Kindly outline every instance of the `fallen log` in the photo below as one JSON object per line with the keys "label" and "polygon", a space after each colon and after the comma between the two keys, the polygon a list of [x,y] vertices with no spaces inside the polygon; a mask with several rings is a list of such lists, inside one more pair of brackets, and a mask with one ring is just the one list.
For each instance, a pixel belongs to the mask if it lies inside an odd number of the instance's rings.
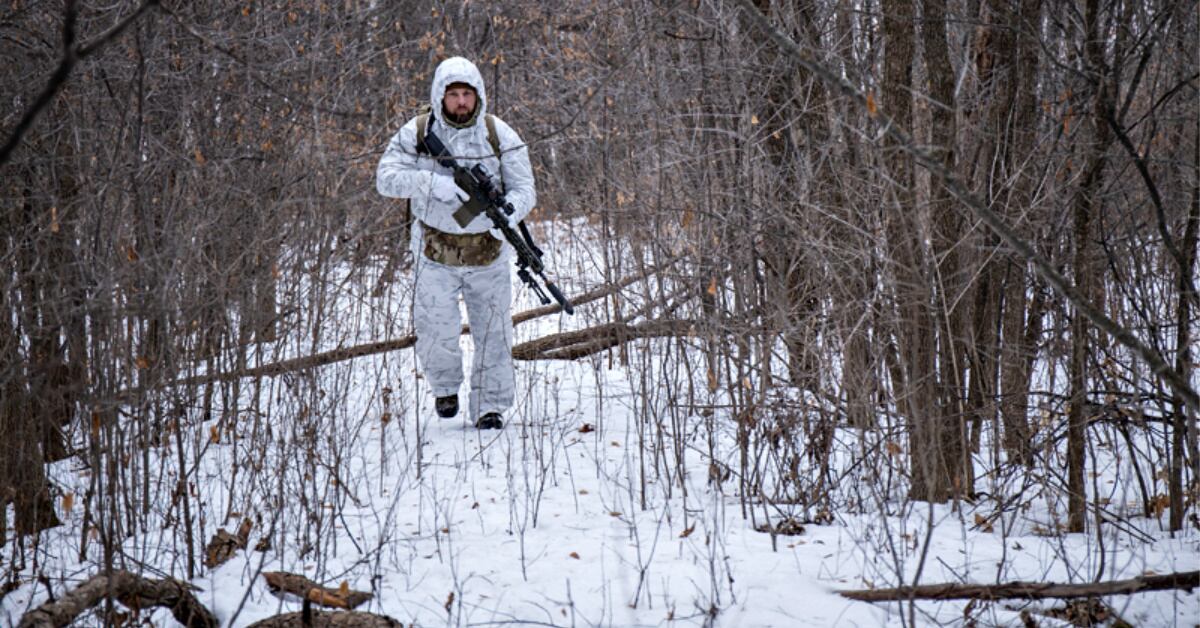
{"label": "fallen log", "polygon": [[28,612],[21,618],[18,628],[56,628],[69,625],[81,614],[105,600],[111,592],[112,597],[130,609],[141,609],[153,607],[168,607],[177,621],[189,628],[219,628],[218,619],[190,592],[196,588],[175,579],[151,580],[126,571],[114,571],[110,575],[100,574],[94,576],[57,600],[48,602]]}
{"label": "fallen log", "polygon": [[1183,589],[1190,591],[1200,585],[1200,570],[1160,575],[1142,576],[1130,579],[1092,583],[1071,584],[1028,582],[1015,582],[991,585],[947,583],[879,589],[837,591],[844,597],[855,600],[872,602],[883,601],[902,601],[914,599],[940,600],[963,599],[997,600],[1018,598],[1029,599],[1092,597],[1112,595],[1125,595],[1148,591]]}
{"label": "fallen log", "polygon": [[252,624],[247,628],[388,628],[403,627],[403,624],[387,616],[364,612],[342,611],[328,611],[310,610],[283,614],[268,618]]}
{"label": "fallen log", "polygon": [[350,590],[347,583],[343,583],[338,589],[327,588],[302,575],[283,572],[264,572],[263,576],[272,591],[278,593],[290,593],[315,604],[328,607],[344,609],[353,609],[368,601],[374,596],[370,593]]}
{"label": "fallen log", "polygon": [[603,324],[591,328],[558,334],[525,342],[514,347],[512,351],[513,358],[519,360],[529,360],[550,359],[571,360],[600,352],[636,338],[643,338],[688,335],[696,326],[692,320],[656,320],[633,324],[621,322]]}
{"label": "fallen log", "polygon": [[[209,373],[163,383],[168,386],[195,386],[218,382],[227,382],[239,379],[273,376],[326,365],[361,357],[405,349],[415,346],[416,335],[408,335],[400,338],[336,349],[320,353],[222,373]],[[614,283],[602,286],[570,298],[576,307],[608,296],[673,265],[678,258],[624,278]],[[556,313],[561,309],[555,304],[524,311],[513,316],[514,325]],[[123,394],[127,396],[140,394],[141,389],[132,389]],[[469,326],[463,325],[461,334],[469,333]]]}

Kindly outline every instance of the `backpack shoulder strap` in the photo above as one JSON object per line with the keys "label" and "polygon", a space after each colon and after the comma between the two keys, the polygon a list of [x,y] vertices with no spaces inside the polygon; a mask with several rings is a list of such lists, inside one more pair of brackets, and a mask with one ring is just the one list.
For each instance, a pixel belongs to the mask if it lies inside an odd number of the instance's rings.
{"label": "backpack shoulder strap", "polygon": [[425,146],[425,137],[430,115],[429,113],[422,113],[416,117],[416,149],[418,154],[423,154],[429,152]]}
{"label": "backpack shoulder strap", "polygon": [[485,117],[485,123],[487,130],[487,138],[496,157],[500,159],[502,153],[499,140],[496,129],[495,117],[488,113]]}

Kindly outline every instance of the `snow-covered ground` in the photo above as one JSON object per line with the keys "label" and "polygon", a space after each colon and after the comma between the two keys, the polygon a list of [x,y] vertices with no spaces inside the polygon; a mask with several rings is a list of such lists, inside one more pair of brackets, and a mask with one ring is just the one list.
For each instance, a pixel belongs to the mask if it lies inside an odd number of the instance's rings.
{"label": "snow-covered ground", "polygon": [[[187,422],[183,430],[196,559],[218,526],[233,531],[244,516],[255,521],[248,548],[214,570],[195,565],[198,596],[226,625],[239,626],[302,607],[298,599],[273,596],[260,573],[284,570],[375,595],[360,609],[388,615],[408,625],[670,626],[902,626],[910,615],[920,624],[1020,625],[1019,611],[1051,608],[1054,601],[978,603],[957,602],[871,605],[841,598],[836,591],[911,584],[920,569],[920,583],[1038,581],[1089,582],[1200,568],[1200,534],[1194,528],[1171,540],[1157,520],[1138,519],[1082,536],[1054,533],[1053,498],[1027,486],[1025,506],[993,518],[996,501],[934,507],[897,500],[895,486],[872,485],[871,466],[894,451],[864,448],[862,434],[840,430],[835,437],[836,504],[854,504],[825,523],[806,523],[802,535],[772,537],[755,526],[805,512],[801,507],[740,498],[738,479],[721,473],[737,467],[736,429],[721,388],[711,391],[698,382],[714,409],[706,413],[667,407],[676,397],[662,392],[680,377],[680,358],[661,340],[632,342],[627,365],[616,352],[570,362],[518,362],[518,402],[502,431],[478,432],[461,417],[438,420],[410,349],[336,364],[317,370],[315,383],[296,373],[242,387],[240,411],[230,418]],[[159,477],[150,495],[152,525],[131,531],[123,544],[125,567],[149,576],[187,577],[186,531],[179,501],[170,499],[180,464],[175,444],[149,449],[149,465]],[[346,293],[341,315],[326,322],[327,346],[396,337],[407,333],[406,278],[402,276],[382,300]],[[42,534],[35,568],[49,577],[56,596],[96,572],[101,552],[94,538],[81,562],[82,508],[61,512],[65,525]],[[1200,622],[1200,592],[1169,591],[1106,599],[1126,621],[1139,626],[1193,626]],[[49,596],[28,560],[21,585],[0,601],[0,625],[10,625]],[[1113,509],[1135,502],[1119,453],[1100,447],[1097,485],[1113,487]],[[67,492],[84,495],[90,478],[70,459],[52,467],[52,479]],[[550,316],[517,327],[517,342],[584,325]],[[557,268],[583,268],[594,263],[562,253]],[[993,492],[1017,490],[994,477],[980,479]],[[174,625],[167,610],[149,616],[151,625]],[[536,305],[519,286],[517,311]],[[312,346],[297,342],[277,349],[286,356]],[[1042,626],[1067,625],[1038,615]],[[97,625],[93,614],[80,624]]]}

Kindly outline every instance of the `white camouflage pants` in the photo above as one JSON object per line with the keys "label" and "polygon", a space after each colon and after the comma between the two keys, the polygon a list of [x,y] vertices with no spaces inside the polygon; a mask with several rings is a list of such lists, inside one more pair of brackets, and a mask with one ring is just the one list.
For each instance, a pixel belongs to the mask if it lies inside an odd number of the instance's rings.
{"label": "white camouflage pants", "polygon": [[474,356],[470,380],[469,421],[489,412],[502,413],[512,405],[514,396],[514,371],[512,359],[511,284],[508,256],[503,255],[490,265],[454,267],[435,262],[417,252],[414,323],[417,336],[416,351],[426,378],[437,397],[457,394],[463,380],[463,362],[460,344],[461,323],[459,296],[465,301],[474,347]]}

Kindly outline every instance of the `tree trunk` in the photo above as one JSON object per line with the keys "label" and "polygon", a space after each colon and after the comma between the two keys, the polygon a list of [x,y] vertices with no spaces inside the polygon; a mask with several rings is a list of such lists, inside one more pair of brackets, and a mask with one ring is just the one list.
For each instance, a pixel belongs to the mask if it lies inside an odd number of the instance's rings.
{"label": "tree trunk", "polygon": [[[1029,445],[1031,433],[1028,420],[1031,365],[1041,324],[1040,299],[1031,303],[1027,297],[1032,277],[1025,262],[1010,254],[1003,288],[1000,356],[1000,409],[1002,421],[1004,447],[1010,459],[1026,465],[1033,461]],[[1020,212],[1031,212],[1037,180],[1024,161],[1035,151],[1037,119],[1037,81],[1040,45],[1031,31],[1040,19],[1042,0],[1022,0],[1018,13],[1013,17],[1012,26],[1016,32],[1017,62],[1014,68],[1016,95],[1010,164],[1016,178],[1010,198],[1014,198],[1009,214],[1017,228],[1021,228]],[[1030,234],[1033,229],[1023,229]]]}
{"label": "tree trunk", "polygon": [[[1080,294],[1094,303],[1102,268],[1097,262],[1092,244],[1092,218],[1098,212],[1101,179],[1106,163],[1106,151],[1112,139],[1103,108],[1109,100],[1107,95],[1108,77],[1104,75],[1104,44],[1099,35],[1100,0],[1087,0],[1085,15],[1086,40],[1084,47],[1088,68],[1099,76],[1086,131],[1090,143],[1084,147],[1087,163],[1073,209],[1074,262],[1075,282]],[[1089,335],[1090,327],[1085,316],[1076,309],[1071,320],[1071,350],[1070,371],[1071,403],[1068,418],[1067,443],[1068,489],[1068,527],[1071,532],[1084,532],[1086,516],[1086,487],[1085,478],[1086,424],[1089,417],[1084,415],[1087,405]]]}
{"label": "tree trunk", "polygon": [[[939,295],[935,307],[943,323],[938,335],[940,395],[939,400],[943,418],[939,423],[937,445],[946,462],[946,470],[955,494],[972,493],[973,470],[967,450],[965,415],[963,411],[964,368],[961,345],[969,309],[956,298],[965,284],[959,256],[960,242],[963,236],[962,218],[954,200],[939,182],[931,181],[929,202],[934,232],[932,256],[937,267],[935,289]],[[953,171],[956,160],[957,106],[954,91],[955,78],[949,55],[947,37],[947,10],[945,0],[924,0],[922,30],[926,75],[932,100],[930,118],[930,144],[948,171]]]}
{"label": "tree trunk", "polygon": [[[898,352],[898,361],[893,384],[898,404],[908,421],[913,500],[942,502],[953,496],[955,489],[952,478],[959,462],[948,460],[941,447],[943,430],[952,429],[953,420],[947,420],[944,409],[940,407],[935,355],[937,337],[934,328],[937,313],[932,309],[933,297],[927,259],[922,245],[927,223],[916,205],[913,159],[901,152],[894,139],[886,138],[884,144],[884,155],[892,184],[890,191],[893,206],[884,211],[889,259],[894,273],[895,315],[894,327]],[[883,99],[884,110],[900,128],[911,128],[914,48],[914,6],[911,0],[890,0],[883,3],[885,49]]]}
{"label": "tree trunk", "polygon": [[[1177,282],[1179,300],[1176,321],[1177,346],[1176,357],[1176,367],[1184,381],[1192,381],[1192,301],[1195,297],[1188,280],[1195,277],[1198,237],[1200,229],[1200,154],[1197,154],[1195,164],[1197,179],[1192,191],[1192,196],[1181,247],[1183,259],[1178,269]],[[1184,453],[1189,429],[1195,438],[1194,415],[1177,393],[1173,398],[1174,416],[1172,427],[1172,445],[1169,484],[1170,514],[1169,524],[1172,531],[1180,531],[1183,527],[1186,506],[1183,477]],[[1193,440],[1191,456],[1193,464],[1200,464],[1196,459],[1196,447]],[[1200,125],[1197,126],[1196,151],[1200,153]],[[1193,469],[1192,482],[1200,483],[1200,477]]]}

